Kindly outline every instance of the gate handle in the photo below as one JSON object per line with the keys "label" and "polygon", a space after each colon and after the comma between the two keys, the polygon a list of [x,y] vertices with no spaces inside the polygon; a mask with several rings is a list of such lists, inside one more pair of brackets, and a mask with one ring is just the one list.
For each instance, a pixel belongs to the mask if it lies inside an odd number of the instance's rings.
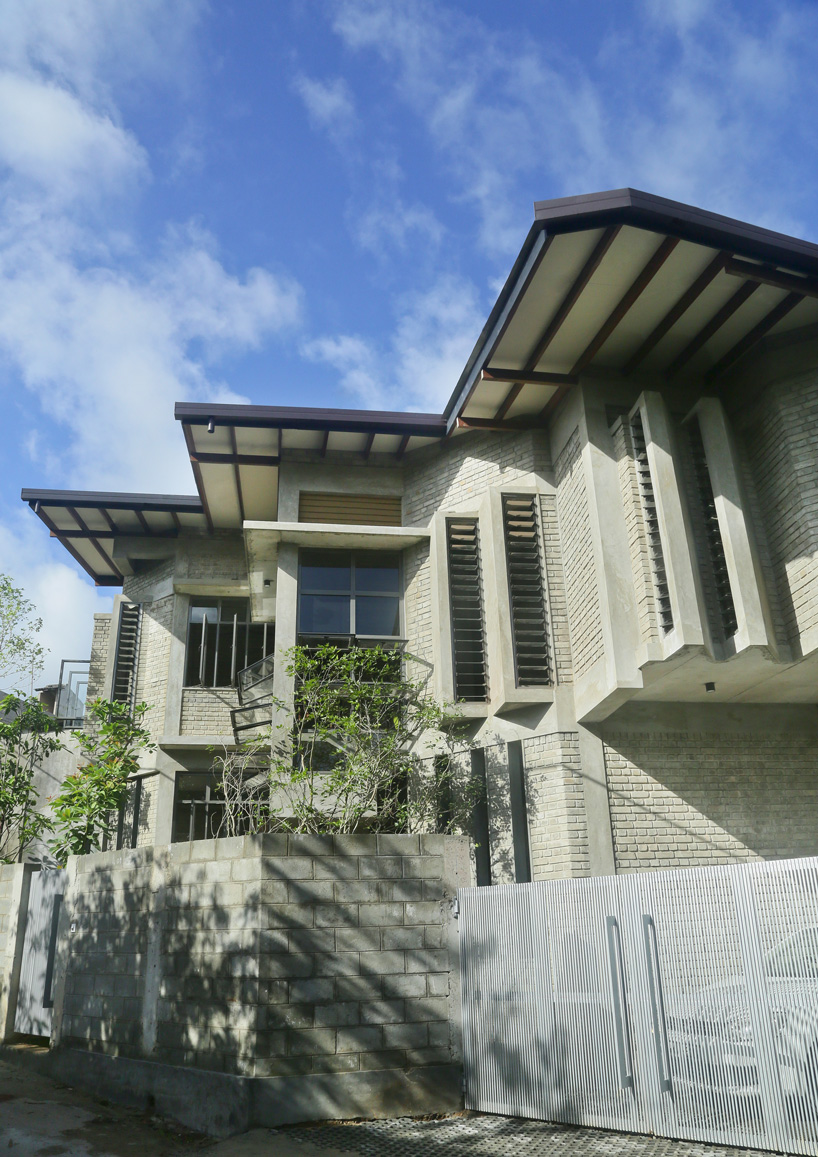
{"label": "gate handle", "polygon": [[634,1083],[630,1036],[628,1025],[619,924],[614,916],[607,916],[606,923],[608,948],[619,1069],[621,1088],[634,1088]]}
{"label": "gate handle", "polygon": [[661,975],[659,964],[657,930],[652,916],[644,913],[642,917],[652,1013],[656,1057],[661,1091],[672,1091],[672,1084],[669,1069],[669,1051]]}

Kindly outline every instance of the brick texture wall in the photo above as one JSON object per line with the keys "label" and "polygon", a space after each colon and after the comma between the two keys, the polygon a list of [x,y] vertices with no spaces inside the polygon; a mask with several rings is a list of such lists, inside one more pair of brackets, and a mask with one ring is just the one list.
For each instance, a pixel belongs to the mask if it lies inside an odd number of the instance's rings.
{"label": "brick texture wall", "polygon": [[556,682],[562,684],[571,682],[573,678],[571,663],[570,636],[568,621],[565,583],[555,494],[543,494],[540,499],[541,519],[550,624],[554,653],[553,660]]}
{"label": "brick texture wall", "polygon": [[404,524],[425,524],[437,510],[460,507],[472,498],[477,502],[489,487],[507,483],[530,472],[544,470],[549,465],[543,432],[529,431],[524,433],[506,433],[492,432],[462,435],[442,447],[420,452],[407,462],[404,500]]}
{"label": "brick texture wall", "polygon": [[602,623],[593,558],[588,501],[583,472],[579,434],[576,430],[554,464],[557,487],[557,507],[563,552],[563,563],[574,679],[587,672],[603,655]]}
{"label": "brick texture wall", "polygon": [[813,735],[765,732],[749,735],[732,733],[662,731],[605,733],[605,755],[617,871],[628,872],[813,855],[818,851],[818,753]]}
{"label": "brick texture wall", "polygon": [[237,692],[231,688],[215,689],[197,687],[184,689],[182,693],[182,704],[180,734],[184,736],[207,735],[232,735],[231,709],[239,706]]}
{"label": "brick texture wall", "polygon": [[588,875],[590,868],[587,827],[577,732],[560,732],[533,737],[523,742],[529,813],[530,847],[532,874],[534,881]]}
{"label": "brick texture wall", "polygon": [[97,697],[106,697],[110,689],[104,686],[109,645],[112,628],[112,614],[94,614],[94,620],[86,700],[89,705]]}
{"label": "brick texture wall", "polygon": [[[229,839],[78,858],[65,900],[74,930],[68,941],[64,1004],[57,1012],[60,1043],[115,1055],[142,1057],[242,1075],[275,1076],[413,1069],[451,1063],[456,1057],[449,1003],[451,960],[446,938],[455,886],[469,884],[467,841],[441,836],[288,837],[284,835]],[[453,851],[464,876],[450,875]]]}
{"label": "brick texture wall", "polygon": [[818,630],[818,470],[818,376],[813,372],[768,387],[747,415],[739,415],[766,529],[774,575],[790,642],[798,646],[802,632]]}

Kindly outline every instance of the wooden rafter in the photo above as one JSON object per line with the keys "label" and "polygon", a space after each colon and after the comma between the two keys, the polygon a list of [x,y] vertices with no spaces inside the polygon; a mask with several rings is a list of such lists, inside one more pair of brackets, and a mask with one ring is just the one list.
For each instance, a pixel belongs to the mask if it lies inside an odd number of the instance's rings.
{"label": "wooden rafter", "polygon": [[368,434],[363,451],[364,460],[368,460],[370,455],[376,434],[374,431]]}
{"label": "wooden rafter", "polygon": [[725,264],[725,273],[770,286],[799,293],[803,297],[818,297],[818,279],[801,276],[777,269],[769,265],[760,265],[732,258]]}
{"label": "wooden rafter", "polygon": [[799,304],[804,300],[804,294],[793,292],[783,299],[715,364],[707,374],[708,379],[715,378],[724,372],[742,357]]}
{"label": "wooden rafter", "polygon": [[326,455],[328,448],[330,430],[328,429],[323,432],[322,441],[320,449],[320,455],[323,459]]}
{"label": "wooden rafter", "polygon": [[396,453],[396,457],[399,461],[403,457],[410,439],[410,435],[404,434],[402,437]]}
{"label": "wooden rafter", "polygon": [[[280,457],[276,455],[261,455],[240,453],[224,453],[195,451],[190,454],[191,461],[209,465],[231,465],[236,466],[240,465],[274,467],[280,465]],[[233,437],[235,433],[233,429]]]}
{"label": "wooden rafter", "polygon": [[553,318],[541,335],[531,352],[524,368],[526,372],[533,370],[539,362],[581,295],[593,275],[618,235],[621,226],[609,226],[605,230],[560,304]]}
{"label": "wooden rafter", "polygon": [[654,328],[624,367],[623,372],[629,373],[640,365],[649,354],[724,268],[729,256],[727,252],[721,252],[714,258]]}
{"label": "wooden rafter", "polygon": [[679,243],[678,238],[666,237],[661,243],[589,343],[572,368],[571,373],[577,375],[588,366],[596,354],[612,334],[617,326],[640,296]]}
{"label": "wooden rafter", "polygon": [[684,367],[749,298],[759,287],[759,283],[747,281],[737,291],[716,313],[710,320],[681,351],[666,370],[667,377],[671,378],[680,372]]}
{"label": "wooden rafter", "polygon": [[245,516],[243,496],[240,472],[240,466],[238,460],[238,452],[235,427],[230,425],[229,429],[231,446],[233,457],[233,470],[240,516],[241,521],[244,522]]}

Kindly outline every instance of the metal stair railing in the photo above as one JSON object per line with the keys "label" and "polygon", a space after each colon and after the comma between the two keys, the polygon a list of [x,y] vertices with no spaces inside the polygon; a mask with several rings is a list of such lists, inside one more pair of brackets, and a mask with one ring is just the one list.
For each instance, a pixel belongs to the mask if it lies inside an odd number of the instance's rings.
{"label": "metal stair railing", "polygon": [[[240,733],[247,732],[260,729],[271,724],[272,698],[272,689],[274,670],[274,655],[269,655],[237,672],[236,685],[240,706],[231,710],[231,722],[235,741],[240,743]],[[262,713],[261,719],[257,714]]]}

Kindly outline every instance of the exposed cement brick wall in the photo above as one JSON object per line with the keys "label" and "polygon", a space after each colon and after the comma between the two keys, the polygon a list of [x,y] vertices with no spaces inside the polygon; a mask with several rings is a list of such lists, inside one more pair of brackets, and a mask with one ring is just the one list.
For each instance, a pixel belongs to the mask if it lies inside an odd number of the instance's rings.
{"label": "exposed cement brick wall", "polygon": [[624,418],[618,418],[611,428],[614,450],[617,461],[630,553],[641,638],[645,643],[659,639],[651,564],[634,455],[630,426]]}
{"label": "exposed cement brick wall", "polygon": [[553,662],[557,683],[570,683],[573,678],[565,582],[555,494],[543,494],[540,498],[541,521],[550,625],[554,653]]}
{"label": "exposed cement brick wall", "polygon": [[94,621],[86,699],[87,704],[100,697],[107,697],[110,689],[104,686],[109,646],[112,629],[112,613],[95,613]]}
{"label": "exposed cement brick wall", "polygon": [[533,737],[523,742],[523,750],[528,800],[531,862],[533,880],[541,880],[589,875],[590,870],[586,815],[577,732],[559,732]]}
{"label": "exposed cement brick wall", "polygon": [[165,715],[174,595],[169,595],[154,602],[142,604],[139,640],[139,656],[138,660],[135,698],[137,703],[144,702],[149,704],[151,709],[145,717],[145,725],[152,737],[156,738],[164,734]]}
{"label": "exposed cement brick wall", "polygon": [[230,735],[232,731],[230,710],[239,706],[237,692],[231,688],[215,689],[197,687],[184,689],[182,693],[182,704],[180,734],[184,736],[203,735]]}
{"label": "exposed cement brick wall", "polygon": [[802,634],[818,630],[818,448],[818,377],[812,372],[768,387],[742,421],[742,428],[766,529],[774,573],[789,639],[795,645],[800,645]]}
{"label": "exposed cement brick wall", "polygon": [[761,859],[775,859],[815,854],[818,849],[818,752],[814,734],[759,732],[752,734],[659,730],[651,732],[605,732],[605,755],[617,871],[630,872]]}
{"label": "exposed cement brick wall", "polygon": [[412,1069],[451,1063],[459,1055],[451,1017],[450,976],[457,965],[448,948],[453,890],[470,882],[467,840],[437,836],[289,837],[284,835],[221,840],[83,857],[73,862],[65,903],[74,931],[67,939],[64,995],[56,999],[57,1043],[115,1055],[139,1057],[245,1075],[268,1076]]}
{"label": "exposed cement brick wall", "polygon": [[403,511],[405,524],[425,524],[439,508],[444,510],[461,506],[472,498],[477,502],[489,487],[507,483],[533,471],[543,472],[548,466],[547,449],[543,432],[501,433],[493,432],[462,435],[448,441],[442,446],[419,452],[407,460]]}
{"label": "exposed cement brick wall", "polygon": [[[404,600],[404,612],[409,652],[430,665],[434,659],[432,626],[432,598],[430,548],[428,544],[420,544],[403,552]],[[428,674],[428,668],[421,667],[418,671],[412,671],[412,677],[422,678],[424,671]]]}
{"label": "exposed cement brick wall", "polygon": [[561,537],[574,678],[578,678],[592,667],[603,655],[603,640],[601,614],[596,582],[588,502],[583,470],[579,432],[575,430],[555,464],[557,488],[557,507]]}

